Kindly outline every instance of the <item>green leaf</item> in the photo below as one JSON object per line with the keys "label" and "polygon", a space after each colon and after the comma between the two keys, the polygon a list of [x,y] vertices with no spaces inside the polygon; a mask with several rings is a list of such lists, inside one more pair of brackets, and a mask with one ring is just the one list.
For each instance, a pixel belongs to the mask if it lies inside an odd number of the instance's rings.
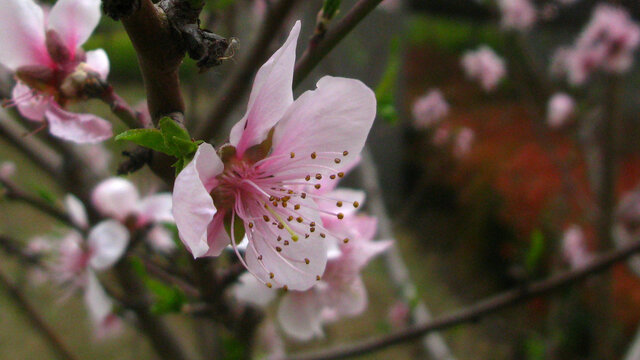
{"label": "green leaf", "polygon": [[341,0],[325,0],[323,6],[322,11],[322,15],[325,19],[330,20],[335,16],[339,9],[341,2]]}
{"label": "green leaf", "polygon": [[537,229],[532,232],[531,236],[529,248],[526,254],[525,261],[525,265],[526,269],[529,274],[534,274],[538,268],[543,256],[545,248],[545,241],[543,233]]}
{"label": "green leaf", "polygon": [[163,117],[159,122],[159,127],[164,137],[168,139],[174,137],[186,140],[191,142],[191,137],[185,129],[178,125],[176,121],[168,117]]}
{"label": "green leaf", "polygon": [[180,289],[175,286],[169,286],[157,280],[149,278],[147,279],[146,284],[155,297],[155,301],[151,308],[152,313],[159,315],[178,312],[180,311],[187,300],[185,294]]}
{"label": "green leaf", "polygon": [[400,47],[400,42],[398,38],[394,38],[391,42],[390,47],[389,56],[385,70],[380,82],[376,88],[375,93],[378,106],[378,113],[388,124],[395,124],[398,120],[398,114],[395,105],[395,88],[401,66]]}
{"label": "green leaf", "polygon": [[132,130],[128,130],[116,136],[114,140],[127,140],[144,147],[170,155],[173,155],[170,148],[166,146],[164,138],[159,129],[133,129]]}
{"label": "green leaf", "polygon": [[190,140],[185,140],[174,136],[171,140],[173,144],[175,150],[180,154],[184,156],[187,156],[196,152],[198,147],[195,142],[193,142]]}

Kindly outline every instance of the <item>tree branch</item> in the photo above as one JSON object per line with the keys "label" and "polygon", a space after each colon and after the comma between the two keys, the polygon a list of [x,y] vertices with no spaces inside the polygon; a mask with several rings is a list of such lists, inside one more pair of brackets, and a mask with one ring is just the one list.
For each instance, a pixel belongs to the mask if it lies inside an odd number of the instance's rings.
{"label": "tree branch", "polygon": [[14,302],[22,311],[29,320],[31,324],[47,343],[59,359],[64,360],[74,360],[78,359],[67,347],[53,329],[49,326],[31,303],[27,299],[19,287],[14,284],[0,267],[0,285],[4,287],[10,297]]}
{"label": "tree branch", "polygon": [[257,37],[249,48],[249,53],[242,57],[222,86],[204,122],[196,129],[194,137],[198,139],[211,139],[223,125],[225,119],[238,103],[252,84],[251,77],[256,69],[266,60],[268,51],[273,40],[278,34],[284,20],[292,10],[297,0],[281,0],[269,8],[267,15],[256,32]]}
{"label": "tree branch", "polygon": [[335,348],[315,353],[296,355],[286,358],[290,360],[318,360],[341,359],[373,352],[387,347],[416,339],[430,332],[445,329],[462,324],[477,321],[486,316],[507,308],[526,302],[540,296],[563,289],[568,286],[583,280],[590,276],[606,270],[613,265],[624,260],[640,252],[640,240],[629,245],[608,252],[596,258],[582,268],[564,272],[546,279],[528,284],[521,287],[508,290],[450,314],[440,317],[429,323],[411,327],[401,331],[362,342],[358,344]]}
{"label": "tree branch", "polygon": [[329,52],[352,30],[383,0],[359,0],[353,7],[344,17],[328,30],[321,41],[315,42],[307,49],[296,63],[293,84],[294,88],[298,86],[302,81]]}

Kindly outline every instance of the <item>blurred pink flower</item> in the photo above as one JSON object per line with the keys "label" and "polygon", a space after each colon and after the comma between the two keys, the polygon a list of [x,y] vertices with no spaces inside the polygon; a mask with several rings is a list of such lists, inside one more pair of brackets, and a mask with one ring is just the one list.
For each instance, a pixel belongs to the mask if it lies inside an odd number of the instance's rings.
{"label": "blurred pink flower", "polygon": [[407,326],[410,319],[411,309],[407,303],[403,301],[396,301],[389,310],[388,317],[389,323],[395,328],[402,328]]}
{"label": "blurred pink flower", "polygon": [[442,146],[448,143],[450,139],[451,135],[451,129],[447,126],[441,126],[436,129],[436,130],[433,136],[432,141],[435,146]]}
{"label": "blurred pink flower", "polygon": [[473,80],[479,81],[485,91],[493,91],[506,74],[505,65],[503,59],[498,56],[492,49],[485,45],[484,45],[473,51],[469,51],[464,54],[461,61],[463,67],[466,73],[467,77]]}
{"label": "blurred pink flower", "polygon": [[559,49],[554,56],[552,71],[556,73],[566,74],[569,82],[575,85],[582,85],[594,71],[601,71],[616,73],[626,72],[632,65],[634,52],[640,43],[640,27],[634,22],[625,9],[605,4],[596,6],[591,19],[572,47]]}
{"label": "blurred pink flower", "polygon": [[430,90],[424,95],[419,98],[414,102],[412,111],[414,119],[414,127],[421,129],[426,129],[431,127],[447,115],[449,111],[449,106],[441,92],[437,89]]}
{"label": "blurred pink flower", "polygon": [[90,72],[105,80],[109,71],[109,61],[104,50],[100,49],[85,53],[80,47],[88,38],[98,24],[100,17],[100,0],[59,0],[45,17],[42,9],[32,0],[4,0],[0,12],[0,33],[6,35],[0,45],[0,63],[15,73],[18,81],[13,90],[11,105],[15,105],[24,117],[37,122],[47,121],[51,134],[66,140],[81,143],[99,142],[112,136],[111,124],[107,121],[91,114],[81,114],[68,112],[63,109],[69,104],[82,99],[81,88]]}
{"label": "blurred pink flower", "polygon": [[580,227],[576,225],[571,225],[564,232],[562,243],[563,255],[572,268],[579,268],[587,264],[591,260],[593,256],[588,250],[584,233]]}
{"label": "blurred pink flower", "polygon": [[498,6],[501,13],[501,24],[504,29],[512,29],[522,31],[530,29],[535,22],[537,16],[535,6],[528,0],[498,0]]}
{"label": "blurred pink flower", "polygon": [[573,115],[575,110],[575,103],[572,97],[565,93],[555,93],[549,100],[547,108],[547,123],[552,128],[558,128],[564,125]]}
{"label": "blurred pink flower", "polygon": [[1,163],[0,164],[0,178],[7,179],[8,179],[15,175],[16,171],[16,164],[10,161],[5,161]]}
{"label": "blurred pink flower", "polygon": [[139,229],[150,226],[145,238],[148,244],[155,250],[162,253],[169,253],[175,249],[172,235],[162,224],[171,224],[175,223],[172,213],[172,195],[168,193],[157,193],[141,197],[134,183],[119,177],[113,177],[102,181],[93,190],[91,198],[94,206],[103,216],[111,217],[126,225],[132,225]]}
{"label": "blurred pink flower", "polygon": [[[291,290],[306,290],[315,284],[324,271],[327,258],[326,239],[333,235],[324,229],[320,211],[314,201],[316,194],[299,190],[298,186],[309,184],[318,189],[322,188],[321,179],[337,179],[343,175],[341,169],[356,159],[362,148],[374,119],[376,110],[375,94],[358,80],[325,76],[318,81],[316,90],[306,92],[293,102],[292,84],[296,44],[301,24],[297,22],[284,45],[259,69],[253,85],[246,114],[231,130],[230,144],[222,146],[217,153],[210,144],[201,144],[191,163],[177,176],[173,192],[174,205],[173,212],[182,242],[195,257],[219,255],[226,246],[230,244],[245,267],[267,287],[286,287]],[[225,222],[233,230],[237,221],[242,221],[248,244],[245,255],[241,255],[236,245],[235,231],[231,231],[231,239],[224,226]],[[331,215],[340,219],[345,215],[339,212]]]}
{"label": "blurred pink flower", "polygon": [[454,145],[453,152],[454,156],[461,158],[467,155],[470,151],[472,147],[474,141],[475,135],[472,129],[466,127],[462,127],[458,132],[454,141]]}

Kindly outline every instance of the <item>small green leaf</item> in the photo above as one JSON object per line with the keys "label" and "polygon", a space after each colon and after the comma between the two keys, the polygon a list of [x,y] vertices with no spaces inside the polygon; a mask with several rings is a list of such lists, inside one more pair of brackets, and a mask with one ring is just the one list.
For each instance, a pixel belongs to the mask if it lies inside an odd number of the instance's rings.
{"label": "small green leaf", "polygon": [[116,136],[114,140],[127,140],[133,142],[138,145],[170,155],[173,155],[170,148],[166,146],[162,133],[157,129],[131,129],[133,130],[128,130]]}
{"label": "small green leaf", "polygon": [[325,0],[323,6],[322,11],[322,15],[325,19],[330,20],[335,16],[339,9],[341,2],[341,0]]}
{"label": "small green leaf", "polygon": [[395,124],[398,119],[398,114],[395,107],[395,88],[401,66],[400,47],[400,43],[398,38],[395,38],[391,41],[389,55],[386,68],[381,80],[375,90],[375,93],[378,105],[378,113],[388,124]]}
{"label": "small green leaf", "polygon": [[177,124],[177,122],[172,119],[168,117],[163,117],[159,122],[159,127],[162,133],[165,138],[169,139],[173,137],[180,138],[191,142],[191,138],[186,130]]}
{"label": "small green leaf", "polygon": [[184,156],[187,156],[196,152],[198,147],[195,142],[193,142],[190,140],[185,140],[174,136],[171,140],[175,148],[178,153]]}
{"label": "small green leaf", "polygon": [[525,265],[526,269],[529,274],[534,274],[538,268],[543,256],[545,248],[545,241],[543,233],[537,229],[532,232],[531,236],[529,248],[526,254],[525,261]]}

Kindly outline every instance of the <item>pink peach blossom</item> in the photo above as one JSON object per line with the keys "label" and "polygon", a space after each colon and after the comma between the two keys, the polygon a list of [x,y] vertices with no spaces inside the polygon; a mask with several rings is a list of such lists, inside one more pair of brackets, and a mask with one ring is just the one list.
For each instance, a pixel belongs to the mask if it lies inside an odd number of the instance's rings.
{"label": "pink peach blossom", "polygon": [[470,151],[474,141],[475,135],[472,129],[466,127],[462,127],[458,132],[455,139],[454,144],[453,153],[455,156],[460,158],[466,156]]}
{"label": "pink peach blossom", "polygon": [[549,100],[547,108],[547,123],[552,128],[558,128],[562,126],[571,118],[574,113],[575,107],[575,103],[572,97],[565,93],[556,93]]}
{"label": "pink peach blossom", "polygon": [[568,263],[574,268],[579,268],[584,266],[591,260],[593,256],[589,251],[586,242],[585,236],[581,228],[577,225],[571,225],[565,230],[562,241],[563,254]]}
{"label": "pink peach blossom", "polygon": [[536,9],[532,3],[528,0],[498,0],[498,6],[502,16],[501,21],[501,26],[505,29],[512,29],[521,31],[530,29],[537,19]]}
{"label": "pink peach blossom", "polygon": [[80,47],[88,38],[100,20],[100,0],[59,0],[46,16],[41,8],[32,0],[4,0],[0,9],[0,33],[5,35],[0,45],[0,64],[15,72],[18,81],[13,91],[11,104],[16,106],[24,117],[37,122],[46,121],[52,135],[78,143],[93,143],[107,139],[112,135],[110,122],[93,115],[73,113],[63,110],[67,105],[83,98],[79,88],[90,73],[105,81],[109,70],[109,62],[106,54],[102,48],[85,53]]}
{"label": "pink peach blossom", "polygon": [[[359,81],[345,78],[323,77],[317,84],[317,89],[306,92],[293,101],[292,85],[296,44],[301,24],[297,22],[284,45],[261,67],[256,75],[245,116],[231,129],[230,144],[221,146],[217,153],[210,144],[201,144],[192,161],[176,178],[173,195],[173,212],[182,242],[195,257],[219,255],[226,246],[230,244],[245,267],[262,283],[270,287],[286,287],[291,290],[306,290],[316,283],[324,271],[327,259],[327,238],[334,236],[324,228],[320,210],[315,202],[316,194],[312,191],[300,191],[298,187],[309,184],[315,188],[322,188],[321,179],[337,179],[343,175],[341,169],[356,159],[363,146],[375,116],[376,108],[375,96],[371,90]],[[240,221],[248,240],[247,252],[242,256],[236,246],[235,231],[228,235],[224,223],[233,230]],[[340,212],[331,215],[341,219],[345,215]]]}
{"label": "pink peach blossom", "polygon": [[461,62],[468,78],[479,81],[484,90],[489,92],[494,90],[500,81],[506,74],[506,70],[504,62],[492,49],[485,45],[484,45],[473,51],[469,51],[463,55]]}
{"label": "pink peach blossom", "polygon": [[571,84],[580,85],[586,82],[593,72],[598,71],[613,73],[623,73],[631,67],[633,60],[633,55],[640,42],[640,26],[634,22],[626,10],[622,8],[604,4],[596,7],[589,22],[572,47],[563,47],[556,51],[552,65],[552,71],[566,76]]}
{"label": "pink peach blossom", "polygon": [[431,89],[424,95],[420,97],[414,102],[412,112],[414,119],[414,125],[416,128],[423,129],[430,128],[447,115],[449,111],[449,105],[446,101],[442,93],[437,89]]}

